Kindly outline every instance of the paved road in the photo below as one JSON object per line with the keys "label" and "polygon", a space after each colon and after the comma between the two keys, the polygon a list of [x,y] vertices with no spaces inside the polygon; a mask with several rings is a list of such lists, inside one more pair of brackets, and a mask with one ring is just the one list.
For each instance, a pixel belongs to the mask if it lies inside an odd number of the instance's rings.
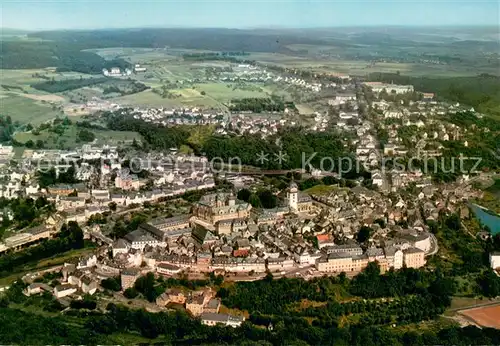
{"label": "paved road", "polygon": [[431,250],[427,253],[426,252],[425,256],[430,256],[434,255],[438,252],[439,248],[438,242],[434,234],[430,233]]}
{"label": "paved road", "polygon": [[462,307],[451,309],[446,310],[448,311],[455,312],[477,308],[489,306],[493,306],[500,305],[500,300],[496,299],[497,300],[490,300],[486,302],[478,304],[475,304],[471,306]]}

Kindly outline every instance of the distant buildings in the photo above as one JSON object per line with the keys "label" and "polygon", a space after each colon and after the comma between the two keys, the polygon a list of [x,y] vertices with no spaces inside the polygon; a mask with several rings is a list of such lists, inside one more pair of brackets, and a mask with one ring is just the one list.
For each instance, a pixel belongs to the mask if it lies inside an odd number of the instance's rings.
{"label": "distant buildings", "polygon": [[373,92],[378,93],[382,92],[384,90],[390,94],[392,93],[401,94],[415,91],[413,85],[403,85],[389,84],[378,82],[365,82],[364,85],[371,88]]}
{"label": "distant buildings", "polygon": [[133,73],[132,72],[130,69],[126,69],[123,71],[118,67],[112,67],[110,70],[106,69],[102,69],[102,72],[104,76],[109,77],[116,77],[129,76]]}
{"label": "distant buildings", "polygon": [[136,64],[134,68],[134,70],[136,73],[145,72],[146,70],[146,68],[145,67],[141,67],[141,65],[140,64]]}
{"label": "distant buildings", "polygon": [[216,313],[206,312],[201,315],[201,320],[202,324],[210,326],[221,325],[235,327],[239,327],[244,322],[245,318],[241,316],[235,316],[227,314],[220,314]]}

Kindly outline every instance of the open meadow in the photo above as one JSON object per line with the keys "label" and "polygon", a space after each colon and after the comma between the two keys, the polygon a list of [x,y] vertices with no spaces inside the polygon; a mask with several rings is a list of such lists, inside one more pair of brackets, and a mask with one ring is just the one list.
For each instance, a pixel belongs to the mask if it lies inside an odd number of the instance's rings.
{"label": "open meadow", "polygon": [[[51,149],[73,149],[79,147],[85,143],[77,141],[79,129],[76,125],[66,126],[64,133],[61,135],[55,133],[47,130],[42,131],[38,136],[30,132],[19,132],[14,135],[14,139],[20,143],[24,144],[30,140],[34,142],[41,140],[44,144],[44,148]],[[138,133],[129,131],[96,130],[92,130],[95,136],[95,140],[93,144],[100,145],[108,144],[109,145],[115,145],[127,143],[131,144],[134,139],[140,142],[142,138]]]}
{"label": "open meadow", "polygon": [[[301,55],[273,53],[252,53],[246,58],[265,64],[274,65],[286,68],[298,68],[321,73],[344,74],[363,76],[376,72],[389,73],[396,73],[399,71],[402,75],[417,76],[451,77],[462,76],[474,76],[478,74],[478,69],[473,66],[468,67],[464,66],[443,65],[418,63],[375,62],[371,62],[366,60],[351,60],[338,57],[307,56]],[[499,72],[491,69],[484,69],[484,72],[494,74]]]}
{"label": "open meadow", "polygon": [[61,115],[61,112],[45,101],[39,101],[26,97],[13,94],[7,94],[0,98],[0,114],[11,117],[13,121],[18,121],[21,123],[30,123],[33,125],[37,125]]}

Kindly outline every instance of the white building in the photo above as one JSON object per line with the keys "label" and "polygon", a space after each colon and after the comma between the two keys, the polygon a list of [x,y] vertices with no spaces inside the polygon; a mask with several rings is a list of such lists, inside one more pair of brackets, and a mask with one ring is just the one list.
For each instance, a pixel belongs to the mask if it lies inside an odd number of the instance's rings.
{"label": "white building", "polygon": [[287,193],[288,205],[291,210],[297,210],[298,208],[298,189],[297,185],[293,180],[290,184],[290,185],[289,189]]}
{"label": "white building", "polygon": [[492,269],[497,270],[495,269],[500,269],[500,252],[491,252],[489,256],[490,260],[490,264]]}
{"label": "white building", "polygon": [[201,313],[201,320],[202,324],[210,326],[221,325],[229,326],[234,327],[239,327],[244,322],[245,318],[241,316],[237,316],[226,314],[213,313],[209,312]]}
{"label": "white building", "polygon": [[69,284],[64,284],[66,285],[59,285],[54,288],[54,296],[59,299],[60,298],[70,295],[76,292],[77,291],[77,287]]}

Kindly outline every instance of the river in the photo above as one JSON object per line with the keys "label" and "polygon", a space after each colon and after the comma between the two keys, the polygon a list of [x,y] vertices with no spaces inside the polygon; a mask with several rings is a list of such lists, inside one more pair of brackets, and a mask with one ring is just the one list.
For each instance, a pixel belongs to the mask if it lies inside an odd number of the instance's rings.
{"label": "river", "polygon": [[470,204],[470,206],[473,211],[482,224],[489,227],[491,231],[492,234],[495,234],[500,233],[500,216],[496,216],[491,214],[487,212],[481,207],[475,204]]}

